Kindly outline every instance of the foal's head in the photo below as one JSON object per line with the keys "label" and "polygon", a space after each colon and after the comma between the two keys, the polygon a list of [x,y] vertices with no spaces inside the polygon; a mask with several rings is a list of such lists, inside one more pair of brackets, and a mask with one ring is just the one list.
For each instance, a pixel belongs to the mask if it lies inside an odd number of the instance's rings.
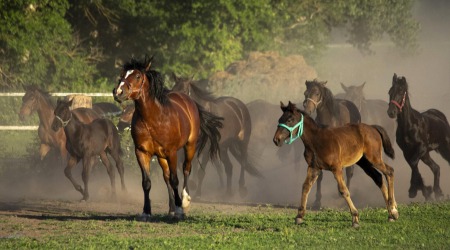
{"label": "foal's head", "polygon": [[58,131],[61,127],[65,127],[70,121],[72,117],[72,114],[70,108],[72,104],[72,100],[68,101],[66,101],[58,99],[56,107],[54,111],[55,118],[54,118],[51,126],[54,131]]}
{"label": "foal's head", "polygon": [[405,77],[398,77],[395,73],[392,81],[392,85],[388,92],[389,96],[389,106],[387,112],[390,118],[395,118],[398,114],[402,112],[404,106],[406,101],[408,88],[407,82]]}
{"label": "foal's head", "polygon": [[294,103],[289,102],[287,106],[280,102],[280,106],[283,113],[281,117],[279,118],[278,123],[277,129],[274,136],[273,140],[275,144],[280,147],[285,143],[290,144],[301,136],[303,132],[303,120],[304,120],[302,112],[298,109]]}

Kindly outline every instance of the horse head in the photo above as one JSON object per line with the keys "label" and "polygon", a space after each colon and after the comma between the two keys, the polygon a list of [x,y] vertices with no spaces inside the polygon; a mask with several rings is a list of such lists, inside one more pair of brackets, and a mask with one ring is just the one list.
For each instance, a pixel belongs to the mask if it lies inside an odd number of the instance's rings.
{"label": "horse head", "polygon": [[325,91],[324,91],[327,81],[321,82],[320,82],[316,79],[312,80],[314,81],[307,81],[305,82],[306,86],[306,89],[304,93],[305,97],[305,99],[303,103],[304,109],[305,112],[311,115],[319,106],[323,101],[325,97]]}
{"label": "horse head", "polygon": [[120,78],[117,86],[113,90],[113,95],[115,100],[120,103],[126,100],[135,100],[141,97],[144,85],[148,80],[146,74],[150,69],[152,62],[153,57],[150,58],[146,57],[143,62],[138,61],[134,58],[128,63],[124,65],[120,74]]}
{"label": "horse head", "polygon": [[191,78],[187,78],[179,77],[174,73],[172,73],[173,81],[174,79],[175,84],[172,88],[172,91],[175,91],[184,93],[188,95],[190,95],[191,91],[191,84],[193,84],[193,75]]}
{"label": "horse head", "polygon": [[70,109],[72,105],[73,100],[67,101],[65,101],[58,98],[56,107],[54,113],[55,116],[51,125],[51,126],[54,131],[58,131],[61,127],[65,127],[70,121],[72,117],[72,113]]}
{"label": "horse head", "polygon": [[393,79],[392,81],[392,85],[388,92],[389,96],[389,106],[387,112],[390,118],[395,118],[400,113],[401,113],[406,102],[408,87],[407,82],[405,77],[399,77],[394,73]]}
{"label": "horse head", "polygon": [[25,94],[22,98],[22,104],[19,113],[19,117],[21,121],[24,121],[27,116],[28,116],[36,110],[38,106],[38,90],[37,86],[31,85],[29,86],[24,86]]}
{"label": "horse head", "polygon": [[278,123],[277,129],[274,136],[273,141],[277,147],[281,147],[284,142],[291,144],[295,140],[301,136],[303,132],[303,114],[297,108],[295,104],[289,101],[288,105],[284,105],[281,101],[280,106],[283,113],[281,117],[279,118]]}
{"label": "horse head", "polygon": [[345,94],[344,99],[348,100],[352,102],[356,105],[357,105],[359,110],[361,110],[361,105],[365,99],[363,89],[366,83],[365,81],[363,84],[358,86],[354,85],[350,86],[347,86],[342,83],[340,83],[343,90],[344,90]]}

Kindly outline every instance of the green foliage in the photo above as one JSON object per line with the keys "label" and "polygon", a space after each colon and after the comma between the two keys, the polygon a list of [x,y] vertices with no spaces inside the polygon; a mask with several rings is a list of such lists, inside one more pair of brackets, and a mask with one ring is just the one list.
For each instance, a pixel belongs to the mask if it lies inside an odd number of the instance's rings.
{"label": "green foliage", "polygon": [[[294,224],[295,209],[286,209],[267,207],[246,208],[237,212],[231,206],[228,212],[219,211],[203,207],[196,210],[194,202],[192,212],[188,218],[177,223],[164,215],[153,215],[154,221],[146,223],[135,221],[131,215],[109,215],[92,212],[71,213],[69,217],[61,213],[62,209],[51,213],[48,219],[44,216],[38,218],[39,223],[35,222],[36,216],[25,217],[18,223],[15,215],[4,215],[0,217],[4,237],[0,243],[2,249],[42,248],[49,249],[61,248],[78,249],[164,249],[172,248],[181,249],[296,249],[300,248],[329,249],[447,249],[450,243],[449,220],[450,202],[403,205],[399,206],[400,216],[398,221],[390,223],[387,220],[387,210],[378,208],[360,209],[361,226],[358,230],[351,228],[351,218],[348,211],[332,209],[307,213],[306,224],[299,226]],[[61,201],[60,206],[68,205]],[[26,223],[34,219],[34,223]]]}
{"label": "green foliage", "polygon": [[144,54],[156,55],[156,65],[165,73],[175,72],[180,75],[194,75],[199,78],[207,78],[210,74],[223,69],[232,62],[241,59],[251,51],[277,51],[283,54],[301,54],[309,61],[317,60],[329,41],[332,29],[339,28],[347,31],[347,41],[364,52],[370,52],[371,43],[387,37],[406,53],[417,49],[418,24],[412,17],[413,0],[389,1],[352,0],[346,1],[306,0],[302,1],[286,0],[250,0],[246,1],[232,0],[207,1],[185,0],[166,1],[64,0],[38,0],[34,1],[14,0],[0,2],[0,67],[1,71],[0,86],[14,88],[19,84],[34,83],[44,86],[52,85],[59,89],[81,88],[86,85],[103,90],[97,79],[107,79],[112,82],[118,75],[116,68],[132,56],[140,57]]}

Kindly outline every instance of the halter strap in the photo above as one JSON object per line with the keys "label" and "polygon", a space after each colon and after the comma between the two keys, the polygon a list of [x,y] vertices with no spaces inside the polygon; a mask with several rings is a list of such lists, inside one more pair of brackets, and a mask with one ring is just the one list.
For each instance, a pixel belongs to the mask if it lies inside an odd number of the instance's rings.
{"label": "halter strap", "polygon": [[[290,144],[294,142],[297,139],[302,136],[303,132],[303,114],[299,122],[292,127],[287,126],[287,125],[282,123],[278,124],[278,127],[282,127],[286,129],[290,132],[290,139],[285,141],[286,144]],[[294,138],[293,133],[293,131],[298,128],[298,131],[296,136]]]}
{"label": "halter strap", "polygon": [[62,118],[58,117],[60,116],[54,116],[61,122],[62,126],[62,127],[66,127],[71,120],[72,116],[72,113],[69,114],[71,114],[70,118],[66,121],[63,121]]}
{"label": "halter strap", "polygon": [[402,110],[405,104],[406,98],[406,90],[405,92],[402,99],[401,104],[400,104],[396,101],[395,100],[391,100],[391,104],[392,103],[398,107],[400,112],[402,112]]}

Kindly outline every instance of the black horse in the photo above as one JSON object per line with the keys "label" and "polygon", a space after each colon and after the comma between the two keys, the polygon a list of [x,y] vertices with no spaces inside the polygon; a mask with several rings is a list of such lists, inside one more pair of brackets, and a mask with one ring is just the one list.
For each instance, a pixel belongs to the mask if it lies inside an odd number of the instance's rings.
{"label": "black horse", "polygon": [[[223,123],[223,128],[219,129],[221,135],[220,146],[220,160],[224,165],[227,178],[227,194],[231,196],[232,170],[233,166],[228,155],[228,151],[236,158],[241,165],[239,184],[240,195],[245,197],[246,193],[244,171],[255,176],[262,177],[262,174],[250,163],[248,155],[248,147],[252,128],[250,115],[246,105],[238,99],[228,96],[216,97],[210,93],[198,87],[196,82],[191,79],[178,77],[173,73],[175,84],[172,90],[182,92],[187,94],[207,111],[224,118]],[[198,175],[199,179],[198,187],[196,195],[200,196],[202,181],[205,174],[204,169],[201,167]],[[203,155],[202,166],[206,165],[208,160],[207,155]]]}
{"label": "black horse", "polygon": [[[396,140],[403,153],[405,159],[410,166],[412,171],[409,192],[409,198],[415,198],[419,189],[427,201],[430,199],[433,191],[436,199],[442,198],[443,194],[439,184],[440,180],[440,166],[434,162],[429,153],[434,150],[437,152],[450,164],[450,126],[444,114],[438,110],[434,109],[430,109],[421,113],[411,107],[408,91],[408,85],[405,77],[398,77],[394,74],[391,87],[389,91],[389,106],[387,112],[390,118],[397,118]],[[433,188],[424,184],[422,177],[418,169],[419,160],[422,160],[425,164],[429,166],[434,175],[434,183]]]}
{"label": "black horse", "polygon": [[[326,86],[326,82],[321,82],[316,79],[312,81],[306,81],[305,99],[303,104],[306,112],[310,115],[316,110],[316,116],[315,120],[318,124],[331,127],[335,127],[342,126],[348,123],[352,123],[356,124],[361,122],[361,117],[356,105],[352,102],[347,100],[335,98],[330,90]],[[320,208],[321,204],[321,182],[324,174],[320,172],[317,182],[316,200],[313,205],[313,208]],[[346,168],[347,184],[348,188],[350,185],[350,181],[353,175],[354,166]]]}
{"label": "black horse", "polygon": [[[118,131],[114,125],[110,120],[102,118],[95,119],[89,124],[85,124],[80,121],[78,117],[74,115],[70,109],[72,101],[57,100],[57,105],[54,111],[55,118],[54,118],[51,126],[54,131],[58,131],[62,127],[66,136],[66,147],[69,154],[69,157],[65,171],[66,176],[70,179],[76,190],[80,192],[83,196],[82,200],[88,201],[89,197],[88,184],[90,172],[98,154],[107,170],[110,179],[112,192],[115,197],[115,174],[108,158],[107,153],[111,155],[115,162],[121,179],[122,190],[126,190],[124,180],[124,170],[123,163],[120,156],[122,153]],[[71,174],[70,169],[74,167],[81,159],[83,163],[82,177],[84,184],[84,189],[74,180]]]}

